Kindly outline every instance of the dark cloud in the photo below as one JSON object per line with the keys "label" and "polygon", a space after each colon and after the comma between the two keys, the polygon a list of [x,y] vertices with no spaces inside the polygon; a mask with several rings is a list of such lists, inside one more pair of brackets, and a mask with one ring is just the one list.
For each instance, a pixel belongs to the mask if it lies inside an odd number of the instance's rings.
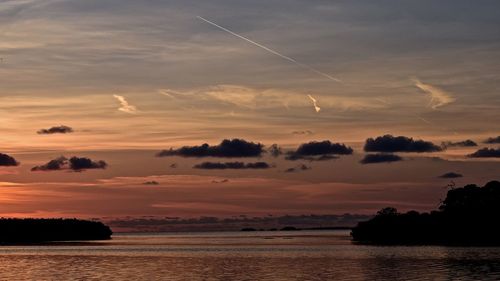
{"label": "dark cloud", "polygon": [[230,181],[228,179],[224,179],[220,181],[214,180],[213,179],[212,183],[226,183]]}
{"label": "dark cloud", "polygon": [[282,148],[277,145],[278,144],[274,144],[272,145],[268,148],[268,152],[272,155],[270,156],[277,157],[283,154]]}
{"label": "dark cloud", "polygon": [[19,164],[20,163],[16,161],[15,158],[12,157],[6,154],[0,153],[0,166],[18,166]]}
{"label": "dark cloud", "polygon": [[70,127],[62,125],[58,126],[55,126],[48,129],[42,129],[36,132],[39,134],[54,134],[58,133],[62,134],[71,133],[73,132],[73,129]]}
{"label": "dark cloud", "polygon": [[496,136],[498,137],[491,137],[485,140],[484,143],[493,144],[495,144],[500,143],[500,136]]}
{"label": "dark cloud", "polygon": [[293,131],[292,134],[297,135],[310,135],[315,134],[311,131],[309,130],[306,130],[302,131]]}
{"label": "dark cloud", "polygon": [[367,154],[360,162],[360,163],[365,164],[386,163],[401,161],[403,160],[403,158],[399,156],[394,154],[378,153],[379,154]]}
{"label": "dark cloud", "polygon": [[61,157],[51,160],[47,163],[43,165],[33,167],[31,170],[34,171],[47,171],[60,170],[65,168],[65,165],[66,167],[68,163],[68,159],[66,157],[62,156]]}
{"label": "dark cloud", "polygon": [[459,178],[463,177],[463,175],[458,173],[453,172],[449,172],[439,176],[439,178]]}
{"label": "dark cloud", "polygon": [[337,143],[333,143],[327,140],[319,142],[314,141],[300,145],[298,149],[294,153],[294,154],[306,156],[331,155],[330,154],[344,155],[353,154],[353,149],[343,144]]}
{"label": "dark cloud", "polygon": [[368,138],[365,143],[364,150],[368,152],[419,152],[417,153],[426,152],[433,152],[440,151],[443,149],[436,145],[431,142],[420,140],[415,140],[411,138],[403,136],[399,136],[395,137],[391,135],[383,135],[385,136],[380,136],[374,139],[372,138]]}
{"label": "dark cloud", "polygon": [[84,157],[72,157],[69,159],[63,156],[54,159],[43,165],[33,167],[31,170],[34,171],[47,171],[66,170],[81,171],[89,169],[104,169],[107,167],[107,163],[101,160],[99,161],[94,161],[88,158]]}
{"label": "dark cloud", "polygon": [[301,144],[297,149],[298,150],[288,153],[286,160],[298,160],[300,159],[314,161],[321,161],[334,159],[339,158],[334,155],[349,155],[353,153],[353,149],[343,144],[337,143],[333,143],[328,140],[323,141],[312,141],[308,143]]}
{"label": "dark cloud", "polygon": [[91,159],[83,157],[79,158],[80,157],[73,157],[69,159],[71,169],[76,171],[88,169],[104,169],[107,167],[107,163],[101,160],[99,161],[92,161]]}
{"label": "dark cloud", "polygon": [[333,155],[321,155],[320,157],[313,159],[316,161],[325,161],[334,159],[338,159],[340,157]]}
{"label": "dark cloud", "polygon": [[300,164],[295,167],[289,168],[285,170],[286,173],[290,173],[302,171],[309,170],[311,169],[311,167],[304,164]]}
{"label": "dark cloud", "polygon": [[304,156],[295,154],[292,152],[290,152],[285,158],[286,160],[293,161],[299,160],[316,161],[326,161],[336,159],[340,158],[339,157],[334,155],[330,155],[312,156]]}
{"label": "dark cloud", "polygon": [[264,162],[247,163],[239,162],[203,162],[203,163],[195,165],[194,168],[201,169],[267,169],[271,167],[268,163]]}
{"label": "dark cloud", "polygon": [[473,147],[477,146],[477,143],[469,139],[468,139],[464,141],[454,142],[444,142],[442,143],[442,147],[446,148],[449,147]]}
{"label": "dark cloud", "polygon": [[188,157],[256,157],[260,156],[264,151],[262,144],[258,143],[249,142],[242,139],[231,139],[233,140],[224,139],[219,145],[211,146],[206,143],[200,146],[185,146],[178,149],[163,150],[156,155],[159,157],[175,156]]}
{"label": "dark cloud", "polygon": [[143,183],[145,185],[159,185],[159,182],[155,181],[148,181]]}
{"label": "dark cloud", "polygon": [[484,149],[480,149],[473,153],[468,155],[468,157],[479,158],[499,158],[500,156],[500,148],[495,149],[491,148],[482,148]]}

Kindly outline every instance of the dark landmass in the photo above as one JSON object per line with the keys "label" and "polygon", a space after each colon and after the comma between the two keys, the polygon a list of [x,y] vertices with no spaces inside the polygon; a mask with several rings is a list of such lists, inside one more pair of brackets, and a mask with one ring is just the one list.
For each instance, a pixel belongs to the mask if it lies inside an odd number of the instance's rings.
{"label": "dark landmass", "polygon": [[293,227],[304,230],[339,229],[346,229],[354,227],[358,222],[367,220],[374,216],[350,214],[344,214],[342,215],[296,215],[253,217],[243,215],[227,218],[208,217],[192,218],[166,217],[148,217],[134,218],[132,217],[120,219],[107,220],[106,224],[110,225],[116,232],[166,232],[227,231],[240,231],[244,229],[266,230],[273,231],[279,230],[285,227]]}
{"label": "dark landmass", "polygon": [[298,231],[301,229],[291,226],[288,226],[281,228],[280,231]]}
{"label": "dark landmass", "polygon": [[448,191],[446,199],[441,204],[438,210],[427,213],[420,213],[413,211],[402,214],[395,209],[390,207],[383,209],[373,218],[367,221],[358,223],[351,233],[353,240],[363,243],[386,245],[446,245],[469,246],[500,246],[500,181],[492,181],[481,187],[472,184],[459,188],[453,188]]}
{"label": "dark landmass", "polygon": [[246,232],[258,231],[256,230],[258,229],[253,228],[242,228],[241,231]]}
{"label": "dark landmass", "polygon": [[350,230],[354,227],[350,226],[339,226],[335,227],[319,227],[305,228],[301,230]]}
{"label": "dark landmass", "polygon": [[111,238],[112,231],[109,227],[100,222],[74,219],[18,219],[2,218],[0,221],[0,244],[8,244],[39,243],[61,241],[74,241],[97,240],[106,240]]}

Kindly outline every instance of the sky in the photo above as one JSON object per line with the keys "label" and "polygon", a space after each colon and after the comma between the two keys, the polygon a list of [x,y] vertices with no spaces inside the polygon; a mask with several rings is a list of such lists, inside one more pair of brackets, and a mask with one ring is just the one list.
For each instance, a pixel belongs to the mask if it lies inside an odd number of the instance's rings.
{"label": "sky", "polygon": [[18,217],[92,217],[177,216],[181,217],[286,214],[371,214],[385,206],[426,211],[436,208],[451,184],[485,183],[500,176],[500,92],[500,2],[493,0],[310,1],[300,0],[233,1],[31,0],[0,0],[0,216]]}

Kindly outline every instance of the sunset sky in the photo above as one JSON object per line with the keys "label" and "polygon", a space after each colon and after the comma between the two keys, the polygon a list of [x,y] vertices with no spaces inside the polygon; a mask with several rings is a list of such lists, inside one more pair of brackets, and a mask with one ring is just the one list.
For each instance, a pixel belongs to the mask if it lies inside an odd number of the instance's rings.
{"label": "sunset sky", "polygon": [[[0,216],[34,217],[214,216],[286,214],[371,214],[385,206],[422,210],[435,209],[446,192],[450,180],[459,185],[500,179],[500,1],[427,0],[419,1],[309,1],[303,0],[227,1],[39,0],[0,0]],[[211,145],[206,152],[191,154],[203,144]],[[230,154],[221,141],[239,139],[229,144]],[[300,144],[315,142],[300,151]],[[281,147],[273,156],[272,144]],[[371,147],[364,145],[372,137]]]}

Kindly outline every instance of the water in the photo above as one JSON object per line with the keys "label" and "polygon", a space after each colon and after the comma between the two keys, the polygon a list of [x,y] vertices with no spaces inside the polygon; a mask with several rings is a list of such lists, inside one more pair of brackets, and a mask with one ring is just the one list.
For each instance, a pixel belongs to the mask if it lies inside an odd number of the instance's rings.
{"label": "water", "polygon": [[101,242],[56,244],[48,246],[0,246],[0,280],[232,280],[418,280],[500,280],[500,248],[454,247],[384,247],[353,245],[350,241],[347,231],[301,231],[299,232],[239,232],[160,234],[128,234],[114,235],[113,240]]}

